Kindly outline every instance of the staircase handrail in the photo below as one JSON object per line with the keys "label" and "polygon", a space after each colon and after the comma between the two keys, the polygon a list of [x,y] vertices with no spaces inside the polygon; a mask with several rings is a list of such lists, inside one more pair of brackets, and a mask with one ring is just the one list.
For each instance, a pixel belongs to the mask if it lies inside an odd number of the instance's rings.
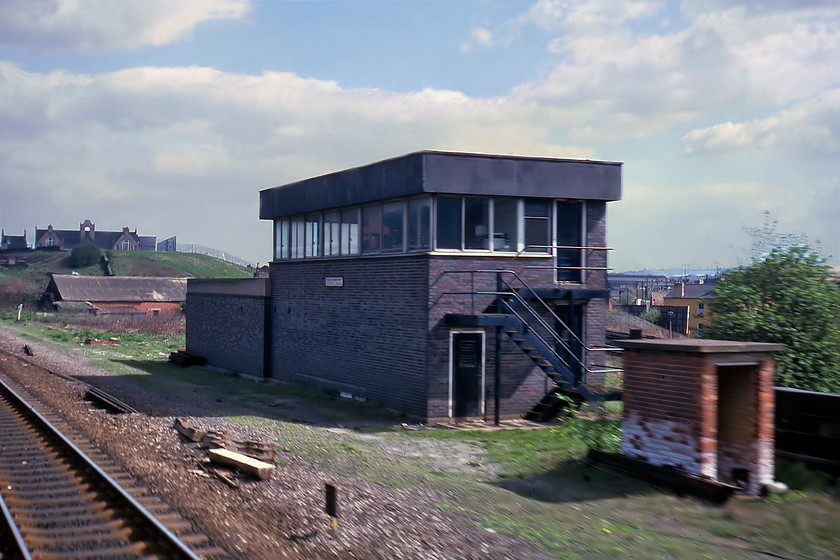
{"label": "staircase handrail", "polygon": [[[514,316],[527,325],[528,321],[521,317],[502,296],[512,296],[538,321],[545,331],[551,334],[553,339],[563,347],[580,367],[587,373],[603,373],[620,372],[622,369],[602,367],[598,369],[591,369],[574,353],[566,342],[559,335],[555,329],[549,325],[509,282],[501,280],[511,291],[476,291],[474,287],[470,294],[477,295],[492,295],[497,297],[510,311]],[[588,352],[606,352],[621,351],[621,348],[612,346],[596,347],[587,346],[581,339],[553,310],[516,271],[505,269],[482,269],[478,270],[453,270],[443,271],[440,275],[464,273],[477,274],[493,274],[500,278],[504,275],[509,275],[515,278],[530,295],[533,299],[537,300],[548,313]],[[568,368],[569,364],[537,333],[532,330],[533,334]],[[444,292],[444,294],[463,294],[463,292]]]}
{"label": "staircase handrail", "polygon": [[[597,373],[620,372],[618,368],[599,367],[595,369],[588,367],[582,359],[573,352],[569,345],[536,311],[515,289],[510,292],[498,292],[497,295],[512,295],[550,335],[552,339],[567,351],[569,356],[587,373]],[[620,350],[620,348],[606,347],[588,347],[580,339],[546,304],[542,302],[546,309],[574,339],[580,343],[581,347],[590,352]],[[570,364],[537,332],[532,329],[531,333],[559,360],[568,368]],[[528,321],[520,316],[507,300],[501,300],[514,316],[527,325]]]}

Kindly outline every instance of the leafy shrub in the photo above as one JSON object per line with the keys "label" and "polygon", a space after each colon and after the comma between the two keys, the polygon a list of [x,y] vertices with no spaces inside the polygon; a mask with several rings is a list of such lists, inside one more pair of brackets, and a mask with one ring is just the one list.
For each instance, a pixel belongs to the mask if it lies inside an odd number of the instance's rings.
{"label": "leafy shrub", "polygon": [[70,266],[76,268],[80,268],[94,265],[100,262],[102,255],[101,251],[94,243],[84,243],[78,245],[72,249],[69,259]]}

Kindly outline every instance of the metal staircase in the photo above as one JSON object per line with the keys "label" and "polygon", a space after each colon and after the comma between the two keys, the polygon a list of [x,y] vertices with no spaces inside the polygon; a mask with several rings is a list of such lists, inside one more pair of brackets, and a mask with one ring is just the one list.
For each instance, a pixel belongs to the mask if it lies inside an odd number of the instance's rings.
{"label": "metal staircase", "polygon": [[473,290],[470,294],[478,296],[493,296],[493,301],[481,312],[469,315],[459,314],[448,314],[445,321],[451,326],[498,326],[546,375],[552,381],[552,387],[541,400],[525,415],[526,419],[546,421],[554,417],[570,400],[578,405],[584,402],[595,402],[620,399],[619,392],[597,393],[585,385],[588,374],[602,374],[622,371],[605,365],[587,366],[583,356],[621,350],[615,347],[590,347],[561,319],[550,305],[514,271],[506,270],[472,271],[472,274],[481,273],[493,274],[497,277],[495,290]]}

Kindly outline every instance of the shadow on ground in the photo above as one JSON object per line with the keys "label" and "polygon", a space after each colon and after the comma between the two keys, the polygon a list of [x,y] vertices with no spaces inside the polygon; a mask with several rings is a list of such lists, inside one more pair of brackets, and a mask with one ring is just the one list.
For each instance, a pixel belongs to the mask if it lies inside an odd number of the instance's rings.
{"label": "shadow on ground", "polygon": [[581,460],[569,460],[559,464],[557,468],[544,475],[533,477],[510,479],[494,483],[492,485],[529,499],[547,503],[566,503],[605,500],[633,495],[648,494],[659,491],[648,484],[635,478],[628,474],[592,466]]}
{"label": "shadow on ground", "polygon": [[101,388],[146,414],[153,416],[230,416],[245,415],[331,428],[339,427],[368,432],[389,429],[405,421],[397,415],[370,404],[327,394],[318,389],[242,376],[234,372],[198,366],[182,367],[167,362],[109,357],[108,361],[129,372],[108,376],[74,376],[79,380]]}

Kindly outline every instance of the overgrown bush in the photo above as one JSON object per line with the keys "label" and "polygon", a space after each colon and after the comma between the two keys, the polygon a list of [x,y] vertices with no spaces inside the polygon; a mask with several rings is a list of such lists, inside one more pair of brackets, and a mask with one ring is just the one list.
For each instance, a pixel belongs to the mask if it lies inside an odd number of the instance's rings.
{"label": "overgrown bush", "polygon": [[662,317],[662,313],[661,309],[652,307],[640,313],[639,317],[644,320],[657,325],[661,326],[660,324]]}
{"label": "overgrown bush", "polygon": [[100,262],[102,255],[101,251],[94,243],[82,243],[73,248],[70,254],[68,261],[71,267],[77,268],[81,268],[94,265]]}

